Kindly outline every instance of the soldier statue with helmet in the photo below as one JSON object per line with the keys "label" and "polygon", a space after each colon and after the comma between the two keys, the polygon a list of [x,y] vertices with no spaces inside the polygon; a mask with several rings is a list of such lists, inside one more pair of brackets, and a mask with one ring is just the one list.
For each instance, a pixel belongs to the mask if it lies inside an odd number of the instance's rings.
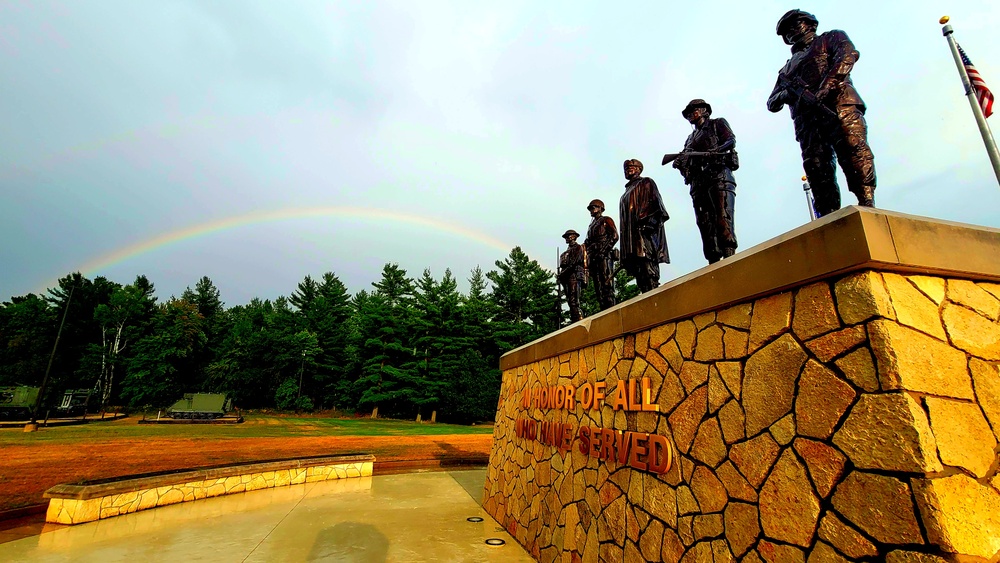
{"label": "soldier statue with helmet", "polygon": [[849,189],[858,199],[859,205],[872,207],[876,182],[874,158],[867,141],[867,126],[864,118],[865,106],[849,75],[860,55],[845,32],[834,30],[817,35],[818,20],[812,14],[797,9],[786,12],[778,22],[776,31],[791,48],[792,56],[779,72],[777,82],[767,102],[768,109],[775,114],[788,104],[794,124],[796,138],[800,144],[804,170],[814,193],[816,213],[821,216],[841,208],[841,198],[836,179],[836,160],[840,163],[847,179]]}
{"label": "soldier statue with helmet", "polygon": [[664,155],[663,164],[673,161],[673,167],[680,171],[690,188],[697,224],[702,238],[704,255],[710,264],[723,258],[733,256],[737,247],[734,225],[735,181],[732,171],[738,168],[738,158],[735,149],[736,137],[725,118],[711,119],[712,107],[703,99],[694,99],[682,110],[682,116],[690,122],[694,129],[687,139],[682,152],[675,155]]}
{"label": "soldier statue with helmet", "polygon": [[557,277],[565,295],[569,309],[571,322],[581,321],[580,299],[583,287],[586,283],[586,249],[577,242],[579,235],[575,230],[569,229],[562,235],[568,246],[567,250],[560,255]]}
{"label": "soldier statue with helmet", "polygon": [[601,310],[606,310],[615,304],[613,285],[613,264],[617,259],[617,250],[615,246],[619,238],[617,228],[612,218],[602,215],[606,207],[601,199],[593,199],[587,207],[593,219],[587,231],[587,237],[584,243],[588,260],[587,266]]}
{"label": "soldier statue with helmet", "polygon": [[622,265],[626,271],[635,278],[640,292],[645,293],[659,286],[659,263],[669,263],[669,259],[664,224],[669,218],[656,184],[653,180],[640,175],[643,169],[642,163],[635,158],[624,161],[624,173],[627,180],[625,191],[620,199],[620,244]]}

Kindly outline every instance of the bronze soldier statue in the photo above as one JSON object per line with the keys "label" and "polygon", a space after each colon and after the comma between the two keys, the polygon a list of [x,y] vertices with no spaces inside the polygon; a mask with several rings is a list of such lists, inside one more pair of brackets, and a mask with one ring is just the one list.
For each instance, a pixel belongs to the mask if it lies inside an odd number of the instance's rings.
{"label": "bronze soldier statue", "polygon": [[[710,264],[733,255],[737,247],[734,225],[735,181],[732,171],[738,168],[738,159],[735,149],[735,135],[725,118],[711,119],[712,107],[703,99],[694,99],[682,110],[682,116],[694,126],[694,130],[686,140],[683,151],[673,159],[673,167],[679,169],[689,187],[697,222],[702,239],[704,256]],[[673,155],[667,155],[663,158],[666,164]]]}
{"label": "bronze soldier statue", "polygon": [[586,282],[586,250],[576,242],[579,236],[575,230],[569,229],[562,235],[568,245],[567,250],[561,254],[559,265],[558,280],[564,291],[569,309],[571,322],[579,321],[582,317],[580,307],[580,298],[583,287]]}
{"label": "bronze soldier statue", "polygon": [[619,238],[616,226],[612,218],[603,215],[606,205],[599,199],[593,199],[587,207],[593,219],[587,231],[587,237],[584,244],[588,259],[587,270],[593,282],[595,293],[599,302],[601,310],[606,310],[615,304],[612,274],[614,270],[613,264],[616,260],[615,256],[616,252],[615,246]]}
{"label": "bronze soldier statue", "polygon": [[624,171],[627,181],[625,191],[620,200],[621,248],[622,265],[626,271],[636,279],[639,291],[645,293],[659,286],[659,263],[670,263],[663,224],[669,219],[656,184],[652,179],[639,176],[643,169],[642,163],[634,158],[624,162]]}
{"label": "bronze soldier statue", "polygon": [[835,156],[845,174],[849,190],[857,196],[859,205],[872,207],[876,180],[873,154],[867,142],[867,127],[864,117],[865,105],[852,83],[850,73],[860,55],[845,32],[836,29],[816,36],[818,21],[812,14],[797,9],[788,11],[778,22],[776,31],[791,48],[792,56],[779,72],[777,83],[767,102],[768,110],[776,113],[789,104],[797,139],[800,144],[804,169],[815,196],[815,210],[820,217],[841,208],[841,198],[836,179]]}

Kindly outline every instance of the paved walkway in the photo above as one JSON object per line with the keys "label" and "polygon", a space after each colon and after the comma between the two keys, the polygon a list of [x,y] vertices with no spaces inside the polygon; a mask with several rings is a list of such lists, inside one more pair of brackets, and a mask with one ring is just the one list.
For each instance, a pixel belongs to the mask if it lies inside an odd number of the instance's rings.
{"label": "paved walkway", "polygon": [[[74,561],[209,561],[213,562],[332,561],[367,563],[427,561],[454,562],[530,562],[534,561],[479,505],[486,470],[398,474],[284,487],[179,504],[71,527],[49,526],[40,534],[0,544],[0,561],[61,562]],[[487,538],[499,538],[507,542],[499,548],[484,544]],[[469,523],[468,517],[483,517],[481,523]]]}

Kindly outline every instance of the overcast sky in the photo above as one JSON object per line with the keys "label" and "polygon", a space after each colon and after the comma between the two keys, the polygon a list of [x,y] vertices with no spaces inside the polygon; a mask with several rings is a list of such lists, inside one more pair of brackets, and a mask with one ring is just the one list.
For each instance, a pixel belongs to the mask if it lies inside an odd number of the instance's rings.
{"label": "overcast sky", "polygon": [[[352,292],[371,287],[385,262],[395,262],[416,277],[428,266],[437,278],[449,266],[462,283],[476,264],[488,270],[517,245],[551,269],[564,229],[586,230],[588,201],[601,197],[614,217],[623,187],[622,160],[638,157],[658,184],[672,218],[666,226],[672,264],[662,269],[666,281],[705,266],[687,188],[676,171],[658,164],[663,153],[679,151],[691,128],[679,113],[691,98],[706,98],[735,130],[742,168],[737,172],[736,229],[743,250],[807,222],[799,153],[788,112],[770,114],[764,103],[790,51],[774,33],[776,20],[793,5],[769,1],[648,2],[613,6],[605,2],[347,2],[76,1],[4,0],[0,5],[0,300],[53,286],[57,278],[77,269],[127,284],[140,272],[152,279],[162,300],[209,275],[229,305],[289,294],[305,275],[334,271]],[[863,3],[816,1],[798,6],[818,16],[820,30],[844,29],[862,54],[852,77],[864,100],[878,177],[878,208],[1000,228],[1000,192],[937,19],[949,13],[958,39],[989,84],[1000,96],[1000,1],[865,2],[865,12],[839,9]],[[840,177],[845,204],[856,202]]]}

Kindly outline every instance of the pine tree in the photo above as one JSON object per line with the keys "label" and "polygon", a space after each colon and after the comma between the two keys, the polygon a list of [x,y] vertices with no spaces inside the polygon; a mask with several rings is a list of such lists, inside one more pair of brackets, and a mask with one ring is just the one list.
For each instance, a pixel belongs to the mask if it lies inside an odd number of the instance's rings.
{"label": "pine tree", "polygon": [[418,355],[415,370],[419,375],[414,401],[419,408],[425,405],[436,410],[444,402],[446,391],[457,384],[462,364],[462,352],[474,344],[464,324],[461,309],[461,296],[457,289],[457,283],[449,269],[439,283],[432,278],[429,270],[425,270],[417,285],[416,295],[417,323],[415,346]]}
{"label": "pine tree", "polygon": [[[316,357],[322,352],[315,333],[306,330],[302,330],[295,334],[292,340],[285,349],[299,352],[301,356],[299,367],[297,383],[295,377],[285,377],[277,389],[275,396],[275,403],[278,408],[284,410],[290,409],[310,411],[315,406],[308,393],[308,389],[303,390],[305,373],[308,366],[310,374],[316,371]],[[295,394],[289,393],[288,389],[295,389]]]}
{"label": "pine tree", "polygon": [[153,320],[153,329],[150,334],[138,340],[128,366],[128,372],[121,384],[121,396],[131,407],[156,406],[166,406],[185,392],[199,391],[199,389],[191,389],[193,364],[192,360],[207,342],[204,327],[204,320],[194,303],[174,299],[160,306]]}
{"label": "pine tree", "polygon": [[34,294],[29,294],[19,297],[12,297],[11,301],[0,304],[0,386],[11,385],[40,385],[46,368],[47,361],[55,339],[58,320],[57,311],[43,298]]}
{"label": "pine tree", "polygon": [[203,276],[196,284],[193,291],[188,286],[182,294],[182,299],[195,305],[198,311],[204,319],[210,320],[223,311],[224,304],[221,300],[221,293],[209,277]]}
{"label": "pine tree", "polygon": [[630,276],[622,267],[615,276],[614,284],[616,303],[622,303],[639,295],[639,290],[634,277]]}
{"label": "pine tree", "polygon": [[197,282],[193,291],[189,286],[182,294],[181,299],[194,305],[203,319],[203,326],[207,340],[205,344],[191,360],[192,366],[191,378],[195,381],[200,389],[209,384],[208,366],[217,358],[229,327],[230,318],[226,314],[220,291],[208,276],[203,276]]}
{"label": "pine tree", "polygon": [[537,261],[530,259],[519,247],[515,247],[506,260],[494,262],[498,269],[485,274],[493,284],[491,297],[496,309],[494,321],[495,333],[502,353],[538,338],[556,329],[557,310],[558,304],[555,288],[554,274],[540,266]]}
{"label": "pine tree", "polygon": [[[96,388],[101,374],[100,354],[93,353],[93,346],[100,344],[102,331],[100,324],[95,318],[95,311],[99,305],[107,305],[115,291],[120,289],[121,285],[99,276],[92,281],[77,272],[59,279],[57,287],[48,290],[49,295],[46,299],[57,315],[62,315],[68,300],[69,306],[50,374],[43,404],[50,404],[67,389]],[[72,300],[68,299],[72,291]]]}
{"label": "pine tree", "polygon": [[277,386],[282,374],[275,358],[275,352],[279,347],[284,331],[275,328],[274,306],[270,301],[254,298],[247,305],[234,307],[228,311],[230,326],[216,359],[207,369],[209,377],[208,384],[209,390],[229,393],[235,404],[242,408],[258,408],[271,406]]}
{"label": "pine tree", "polygon": [[412,340],[415,323],[415,311],[413,307],[413,282],[397,264],[386,264],[383,269],[381,281],[372,283],[376,290],[363,301],[364,308],[358,311],[359,328],[362,342],[359,348],[359,359],[361,363],[361,374],[355,386],[360,395],[359,406],[373,408],[373,414],[377,414],[380,408],[384,414],[408,414],[413,411],[417,396],[415,383],[419,376],[414,369],[416,353]]}
{"label": "pine tree", "polygon": [[474,347],[479,350],[487,357],[499,356],[495,341],[493,337],[492,322],[497,313],[497,309],[488,292],[488,285],[487,280],[481,268],[477,266],[472,271],[468,280],[470,285],[469,293],[462,299],[462,311],[465,319],[464,324],[468,333],[474,340]]}
{"label": "pine tree", "polygon": [[348,373],[351,363],[348,347],[350,327],[348,323],[351,313],[349,294],[345,286],[335,274],[327,271],[319,284],[307,275],[288,300],[297,310],[300,328],[315,334],[321,351],[316,358],[314,370],[307,374],[307,394],[315,398],[322,404],[342,404],[342,396],[349,393]]}
{"label": "pine tree", "polygon": [[487,281],[480,267],[475,267],[469,279],[470,288],[468,294],[463,297],[461,305],[462,330],[468,343],[460,353],[453,384],[448,387],[446,395],[451,411],[448,418],[454,422],[471,422],[494,419],[500,389],[501,377],[499,366],[500,351],[494,334],[492,318],[497,312],[487,292]]}
{"label": "pine tree", "polygon": [[306,275],[302,282],[297,285],[297,289],[288,298],[289,303],[301,313],[304,325],[309,325],[314,314],[314,305],[316,300],[319,296],[319,286],[310,275]]}

